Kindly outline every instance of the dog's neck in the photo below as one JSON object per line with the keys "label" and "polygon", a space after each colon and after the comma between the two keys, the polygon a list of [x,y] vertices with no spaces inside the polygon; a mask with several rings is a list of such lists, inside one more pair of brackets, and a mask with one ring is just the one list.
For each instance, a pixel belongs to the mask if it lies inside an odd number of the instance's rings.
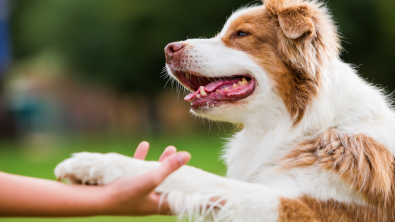
{"label": "dog's neck", "polygon": [[261,174],[271,171],[282,158],[301,141],[317,136],[324,131],[333,127],[346,132],[347,127],[352,127],[375,118],[380,118],[393,114],[385,100],[385,96],[372,86],[363,81],[349,65],[344,63],[340,59],[332,62],[324,74],[319,94],[310,106],[301,122],[294,126],[291,117],[279,109],[274,109],[276,113],[268,115],[265,113],[259,113],[263,116],[253,116],[244,122],[244,129],[236,134],[230,139],[225,147],[223,158],[228,167],[228,176],[234,178],[247,181],[256,182],[255,178],[262,178]]}

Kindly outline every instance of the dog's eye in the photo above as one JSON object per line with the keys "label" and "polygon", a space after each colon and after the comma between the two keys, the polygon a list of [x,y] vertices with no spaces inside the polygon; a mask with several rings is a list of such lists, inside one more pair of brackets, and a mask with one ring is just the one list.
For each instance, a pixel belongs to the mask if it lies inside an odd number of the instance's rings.
{"label": "dog's eye", "polygon": [[236,36],[240,37],[244,37],[249,35],[249,33],[247,32],[241,31],[237,31]]}

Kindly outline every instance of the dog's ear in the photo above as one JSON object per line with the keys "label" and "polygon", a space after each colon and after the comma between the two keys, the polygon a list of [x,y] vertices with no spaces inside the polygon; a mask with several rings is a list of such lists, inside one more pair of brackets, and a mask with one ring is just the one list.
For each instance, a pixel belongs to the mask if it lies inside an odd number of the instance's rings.
{"label": "dog's ear", "polygon": [[307,6],[301,5],[303,6],[297,6],[286,8],[282,10],[278,13],[278,18],[280,26],[282,30],[287,37],[291,39],[297,39],[301,37],[307,37],[312,35],[315,31],[313,20],[309,14],[309,10]]}
{"label": "dog's ear", "polygon": [[284,34],[290,39],[294,40],[303,37],[307,37],[313,35],[315,31],[313,20],[310,14],[310,10],[308,5],[301,3],[304,1],[292,0],[265,0],[264,3],[266,7],[273,16],[277,18],[280,26]]}

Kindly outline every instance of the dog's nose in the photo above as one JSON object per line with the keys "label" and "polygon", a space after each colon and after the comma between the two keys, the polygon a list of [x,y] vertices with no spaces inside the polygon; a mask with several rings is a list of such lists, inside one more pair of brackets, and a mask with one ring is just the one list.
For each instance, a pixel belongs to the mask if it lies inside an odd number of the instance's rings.
{"label": "dog's nose", "polygon": [[177,42],[176,42],[168,44],[165,48],[165,51],[166,63],[170,64],[174,57],[182,52],[184,47],[184,44]]}

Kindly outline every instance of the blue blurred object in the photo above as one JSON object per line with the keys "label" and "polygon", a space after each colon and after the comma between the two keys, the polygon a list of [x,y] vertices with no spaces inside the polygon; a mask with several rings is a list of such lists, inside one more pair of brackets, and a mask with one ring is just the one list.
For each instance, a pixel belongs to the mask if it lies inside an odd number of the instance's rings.
{"label": "blue blurred object", "polygon": [[11,58],[10,57],[10,41],[9,36],[8,15],[8,0],[0,0],[0,74],[2,78],[4,74],[8,67],[10,63]]}

